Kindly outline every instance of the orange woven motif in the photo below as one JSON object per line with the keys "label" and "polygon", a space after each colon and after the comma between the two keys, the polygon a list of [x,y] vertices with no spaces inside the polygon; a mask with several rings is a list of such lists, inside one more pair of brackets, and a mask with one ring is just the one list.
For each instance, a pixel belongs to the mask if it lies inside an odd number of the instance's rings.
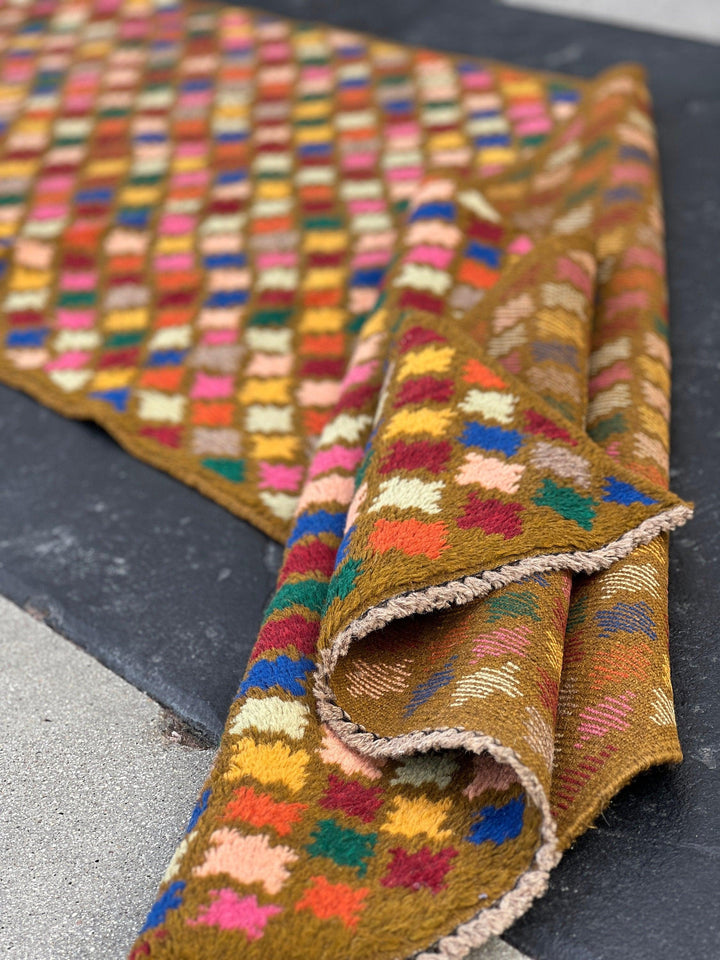
{"label": "orange woven motif", "polygon": [[2,292],[0,377],[69,415],[96,419],[134,454],[176,475],[286,544],[283,568],[228,720],[215,765],[130,958],[454,958],[506,928],[543,890],[561,851],[589,825],[618,788],[642,768],[680,759],[670,684],[667,625],[667,536],[692,510],[667,490],[669,374],[662,226],[653,128],[641,72],[629,66],[587,82],[402,47],[368,37],[232,8],[177,6],[169,0],[40,0],[0,10],[0,59]]}

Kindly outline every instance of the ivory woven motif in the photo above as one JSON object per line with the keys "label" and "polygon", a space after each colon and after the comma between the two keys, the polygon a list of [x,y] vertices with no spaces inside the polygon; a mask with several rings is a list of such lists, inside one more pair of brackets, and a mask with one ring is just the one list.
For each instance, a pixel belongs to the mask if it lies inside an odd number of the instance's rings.
{"label": "ivory woven motif", "polygon": [[545,888],[549,869],[623,784],[642,768],[681,759],[673,712],[667,625],[667,532],[687,520],[692,510],[667,490],[669,395],[666,292],[656,144],[641,70],[622,66],[590,82],[400,46],[358,34],[239,9],[143,0],[39,0],[0,8],[0,378],[68,415],[97,420],[131,452],[187,482],[287,545],[278,585],[230,713],[217,761],[130,957],[160,960],[459,958],[511,923]]}

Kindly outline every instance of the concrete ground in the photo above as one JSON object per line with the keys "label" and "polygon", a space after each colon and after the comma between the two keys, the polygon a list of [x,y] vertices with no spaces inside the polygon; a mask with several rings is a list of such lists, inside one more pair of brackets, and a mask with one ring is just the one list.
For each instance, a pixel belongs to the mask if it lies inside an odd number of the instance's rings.
{"label": "concrete ground", "polygon": [[[152,901],[159,880],[182,833],[197,794],[213,760],[214,751],[183,743],[183,736],[174,731],[158,705],[68,641],[8,601],[0,597],[0,702],[3,706],[2,746],[0,752],[0,955],[17,960],[122,960]],[[523,955],[498,939],[474,955],[472,960],[522,960]]]}
{"label": "concrete ground", "polygon": [[720,42],[720,3],[716,0],[501,0],[505,5],[528,9],[533,9],[581,19],[593,20],[710,42]]}

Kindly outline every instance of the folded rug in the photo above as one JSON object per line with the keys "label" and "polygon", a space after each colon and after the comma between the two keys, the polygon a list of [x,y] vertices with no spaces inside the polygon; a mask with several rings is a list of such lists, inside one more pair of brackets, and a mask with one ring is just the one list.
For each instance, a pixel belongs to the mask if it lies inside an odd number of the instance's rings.
{"label": "folded rug", "polygon": [[68,415],[95,419],[136,455],[180,477],[287,545],[277,588],[230,714],[215,765],[131,958],[461,958],[528,908],[561,853],[630,777],[653,764],[680,760],[668,661],[667,532],[690,517],[690,508],[667,491],[669,363],[662,227],[655,140],[641,70],[623,66],[589,82],[409,48],[342,31],[236,9],[172,4],[171,0],[41,0],[0,10],[2,333],[0,377]]}

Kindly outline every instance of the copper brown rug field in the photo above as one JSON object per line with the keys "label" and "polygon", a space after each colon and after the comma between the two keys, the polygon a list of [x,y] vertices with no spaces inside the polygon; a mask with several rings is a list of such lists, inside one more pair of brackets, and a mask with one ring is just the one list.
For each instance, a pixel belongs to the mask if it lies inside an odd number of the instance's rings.
{"label": "copper brown rug field", "polygon": [[133,454],[171,473],[286,544],[284,563],[210,777],[130,957],[162,960],[459,958],[508,925],[544,890],[550,868],[624,783],[651,764],[680,761],[668,662],[667,532],[689,519],[691,509],[668,491],[669,360],[662,218],[654,131],[641,69],[621,66],[590,82],[400,46],[369,37],[239,9],[143,0],[39,0],[0,8],[0,188],[1,378],[70,416],[97,420]]}

